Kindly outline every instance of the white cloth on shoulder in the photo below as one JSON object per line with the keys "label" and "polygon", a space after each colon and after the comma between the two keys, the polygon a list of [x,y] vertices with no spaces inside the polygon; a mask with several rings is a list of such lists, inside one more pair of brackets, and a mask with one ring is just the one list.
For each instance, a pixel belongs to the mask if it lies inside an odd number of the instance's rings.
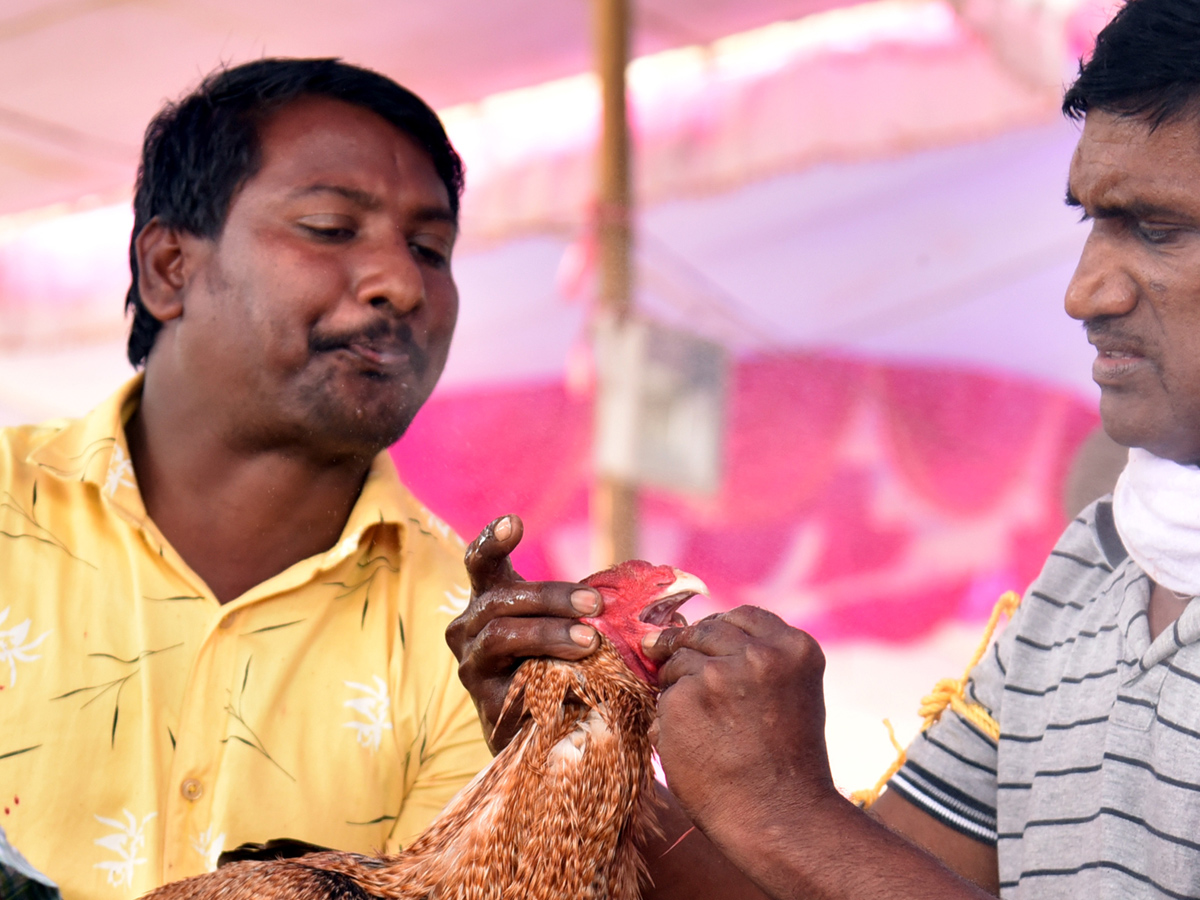
{"label": "white cloth on shoulder", "polygon": [[1158,457],[1143,449],[1130,448],[1128,462],[1114,489],[1113,512],[1116,529],[1130,556],[1154,582],[1180,594],[1200,596],[1200,467],[1180,464]]}

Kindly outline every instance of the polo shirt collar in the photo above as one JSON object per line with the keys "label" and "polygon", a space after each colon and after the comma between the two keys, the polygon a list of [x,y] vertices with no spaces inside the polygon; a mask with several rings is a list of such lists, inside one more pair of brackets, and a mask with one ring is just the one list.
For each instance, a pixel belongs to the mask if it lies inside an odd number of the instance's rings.
{"label": "polo shirt collar", "polygon": [[146,513],[136,482],[123,427],[136,410],[140,399],[144,375],[138,373],[107,399],[84,417],[66,422],[56,434],[38,446],[28,457],[28,462],[61,479],[94,484],[103,498],[136,524],[146,521]]}
{"label": "polo shirt collar", "polygon": [[[124,428],[139,404],[144,377],[140,372],[83,418],[50,425],[60,429],[31,453],[27,460],[55,477],[92,484],[115,511],[140,530],[147,541],[207,592],[207,588],[167,543],[149,518],[138,488],[127,445]],[[331,569],[359,550],[364,540],[372,540],[379,526],[394,526],[401,540],[407,528],[441,532],[442,537],[449,537],[450,528],[428,512],[401,483],[390,453],[384,450],[375,457],[341,535],[332,548],[301,561],[255,587],[233,602],[239,605],[298,586]]]}

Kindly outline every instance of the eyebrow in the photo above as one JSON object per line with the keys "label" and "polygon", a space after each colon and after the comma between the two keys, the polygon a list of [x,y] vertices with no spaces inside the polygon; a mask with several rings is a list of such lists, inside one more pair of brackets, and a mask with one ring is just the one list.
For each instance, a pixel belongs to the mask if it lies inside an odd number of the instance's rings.
{"label": "eyebrow", "polygon": [[[1126,217],[1134,219],[1145,219],[1164,218],[1178,223],[1192,225],[1196,224],[1196,219],[1174,207],[1140,201],[1135,201],[1125,204],[1110,204],[1097,206],[1094,218],[1109,218]],[[1082,209],[1083,205],[1073,192],[1068,184],[1063,201],[1068,207]]]}
{"label": "eyebrow", "polygon": [[319,194],[330,193],[343,197],[358,206],[369,211],[373,211],[381,208],[383,204],[379,197],[369,192],[341,185],[324,183],[317,183],[300,188],[293,192],[292,197],[302,197]]}
{"label": "eyebrow", "polygon": [[[366,211],[376,211],[383,208],[383,200],[373,193],[343,185],[324,183],[317,183],[300,188],[293,192],[292,197],[303,197],[316,194],[331,193],[344,198]],[[419,209],[414,213],[414,218],[421,221],[445,222],[458,228],[457,216],[449,209],[439,206],[427,206]]]}
{"label": "eyebrow", "polygon": [[414,218],[419,221],[442,222],[448,223],[456,228],[458,227],[458,218],[448,209],[443,207],[433,206],[429,206],[421,208],[414,213]]}

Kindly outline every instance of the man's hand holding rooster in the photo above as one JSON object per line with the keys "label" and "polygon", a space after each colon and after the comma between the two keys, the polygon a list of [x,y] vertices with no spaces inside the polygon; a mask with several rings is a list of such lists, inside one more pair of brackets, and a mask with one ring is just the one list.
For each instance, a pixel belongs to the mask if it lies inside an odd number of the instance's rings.
{"label": "man's hand holding rooster", "polygon": [[598,591],[576,582],[527,582],[516,573],[509,558],[524,533],[521,518],[511,514],[492,521],[470,545],[465,558],[472,591],[469,606],[447,629],[446,639],[459,661],[459,677],[474,699],[493,754],[508,744],[518,726],[514,716],[500,722],[504,701],[514,671],[526,657],[549,656],[573,661],[588,656],[598,645],[595,628],[578,621],[578,617],[599,614],[602,602]]}
{"label": "man's hand holding rooster", "polygon": [[648,657],[661,660],[659,717],[655,724],[655,741],[669,785],[692,820],[734,857],[761,851],[762,830],[817,814],[822,806],[845,803],[833,784],[824,739],[825,713],[822,685],[825,658],[815,640],[769,612],[755,607],[741,607],[682,628],[667,629],[646,650]]}

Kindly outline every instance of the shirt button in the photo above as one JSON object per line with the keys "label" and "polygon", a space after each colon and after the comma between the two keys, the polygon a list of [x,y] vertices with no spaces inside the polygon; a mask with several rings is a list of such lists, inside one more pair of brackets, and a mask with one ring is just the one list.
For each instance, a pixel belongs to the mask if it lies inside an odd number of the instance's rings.
{"label": "shirt button", "polygon": [[203,785],[199,780],[192,778],[188,778],[181,783],[181,793],[183,797],[189,801],[193,802],[199,799],[203,793]]}
{"label": "shirt button", "polygon": [[232,627],[236,619],[236,613],[230,613],[221,619],[218,627],[223,630],[226,630]]}

